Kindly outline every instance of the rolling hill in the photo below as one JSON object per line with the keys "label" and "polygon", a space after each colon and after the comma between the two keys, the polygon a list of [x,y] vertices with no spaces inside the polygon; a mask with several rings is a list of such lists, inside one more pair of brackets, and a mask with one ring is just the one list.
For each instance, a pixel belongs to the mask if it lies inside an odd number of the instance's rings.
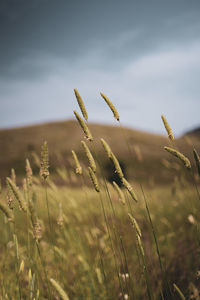
{"label": "rolling hill", "polygon": [[[72,149],[76,151],[81,161],[86,161],[80,141],[85,139],[83,133],[77,122],[70,120],[69,121],[55,122],[42,124],[31,126],[12,129],[0,130],[0,143],[1,147],[0,164],[0,177],[4,180],[6,176],[9,176],[11,168],[15,168],[17,174],[21,178],[24,171],[25,159],[29,158],[35,172],[38,173],[38,168],[35,164],[32,155],[34,152],[39,156],[42,143],[46,140],[48,141],[50,157],[51,173],[56,174],[56,167],[66,166],[69,170],[73,168],[73,164],[71,152]],[[164,182],[175,175],[182,166],[177,160],[169,155],[163,148],[165,145],[169,145],[168,139],[163,136],[121,127],[95,124],[90,124],[89,126],[95,141],[95,151],[101,159],[100,163],[106,165],[109,170],[108,160],[100,142],[100,138],[104,138],[125,167],[127,176],[132,179],[133,178],[150,181]],[[198,138],[195,134],[189,134],[176,140],[176,147],[192,160],[192,148],[194,144],[198,152],[200,149],[200,142]]]}

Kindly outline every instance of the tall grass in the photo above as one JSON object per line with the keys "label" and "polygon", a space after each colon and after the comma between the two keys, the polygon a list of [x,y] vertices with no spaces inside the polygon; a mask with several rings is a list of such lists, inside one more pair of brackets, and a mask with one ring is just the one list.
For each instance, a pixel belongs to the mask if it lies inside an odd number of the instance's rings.
{"label": "tall grass", "polygon": [[[24,187],[18,187],[18,179],[13,168],[11,174],[11,178],[6,179],[7,187],[0,190],[0,224],[2,231],[0,239],[1,266],[0,281],[0,294],[2,299],[129,299],[195,299],[199,299],[198,279],[196,275],[199,270],[199,245],[197,236],[199,232],[199,205],[195,197],[195,191],[191,187],[190,181],[186,182],[187,177],[184,168],[191,174],[199,172],[199,153],[194,149],[194,157],[197,169],[193,168],[193,163],[177,149],[165,146],[165,150],[183,162],[182,171],[184,183],[176,179],[175,189],[168,186],[155,186],[153,190],[146,189],[140,182],[131,182],[124,174],[117,156],[105,140],[101,137],[101,142],[104,149],[103,159],[111,162],[119,179],[119,183],[109,183],[106,177],[102,157],[98,153],[95,146],[95,136],[92,135],[85,106],[79,92],[75,89],[75,95],[86,123],[76,111],[73,112],[88,142],[80,141],[83,148],[83,155],[87,157],[87,164],[82,166],[77,155],[72,149],[74,171],[73,176],[75,183],[70,187],[56,185],[50,174],[48,148],[47,141],[42,146],[40,169],[40,180],[38,174],[33,174],[30,161],[26,159]],[[119,114],[111,101],[102,92],[101,95],[113,113],[115,119],[119,122]],[[170,141],[175,140],[172,131],[164,116],[161,116]],[[63,180],[68,180],[68,174],[64,168],[57,171]],[[133,155],[125,136],[124,141],[128,148],[131,160]],[[199,183],[195,182],[197,191]]]}

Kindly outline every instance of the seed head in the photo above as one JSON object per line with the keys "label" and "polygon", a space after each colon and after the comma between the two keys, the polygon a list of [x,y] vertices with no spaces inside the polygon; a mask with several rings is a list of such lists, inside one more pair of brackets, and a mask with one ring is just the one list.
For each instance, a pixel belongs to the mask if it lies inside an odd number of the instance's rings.
{"label": "seed head", "polygon": [[90,150],[84,141],[81,141],[82,147],[83,145],[84,150],[89,162],[89,164],[94,173],[96,172],[96,164],[93,157],[91,152]]}
{"label": "seed head", "polygon": [[107,104],[113,113],[114,117],[118,122],[120,119],[119,115],[115,107],[112,102],[108,99],[108,97],[102,93],[100,93],[100,94]]}
{"label": "seed head", "polygon": [[86,109],[83,101],[77,89],[74,89],[75,95],[81,111],[83,116],[86,121],[88,120],[88,117]]}
{"label": "seed head", "polygon": [[48,142],[47,144],[46,140],[42,146],[41,155],[41,162],[40,171],[40,175],[45,181],[49,175],[49,164],[48,147]]}
{"label": "seed head", "polygon": [[75,152],[75,151],[72,150],[72,153],[74,160],[76,168],[75,172],[77,172],[75,173],[81,175],[82,173],[82,168],[79,161],[77,156]]}
{"label": "seed head", "polygon": [[93,139],[93,138],[88,127],[85,123],[84,121],[76,111],[74,111],[74,114],[76,118],[79,123],[79,124],[83,130],[83,131],[85,134],[86,138],[90,141],[94,140]]}
{"label": "seed head", "polygon": [[188,158],[183,155],[183,154],[176,150],[172,148],[168,147],[165,147],[163,148],[174,156],[178,158],[185,166],[186,168],[191,169],[191,164]]}
{"label": "seed head", "polygon": [[97,192],[101,192],[100,191],[97,178],[95,174],[91,168],[92,167],[88,167],[89,171],[89,174],[94,187]]}
{"label": "seed head", "polygon": [[163,114],[161,117],[166,130],[168,134],[168,136],[170,140],[174,140],[174,136],[173,135],[172,130],[169,125],[165,117],[164,116]]}

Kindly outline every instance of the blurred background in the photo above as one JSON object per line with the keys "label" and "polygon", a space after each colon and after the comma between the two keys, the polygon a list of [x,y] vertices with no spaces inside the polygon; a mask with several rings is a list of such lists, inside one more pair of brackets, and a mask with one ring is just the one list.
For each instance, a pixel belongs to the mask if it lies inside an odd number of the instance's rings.
{"label": "blurred background", "polygon": [[89,116],[89,121],[98,123],[113,124],[114,120],[99,93],[104,92],[116,106],[120,113],[122,124],[129,127],[154,133],[165,133],[160,117],[163,113],[167,118],[176,136],[199,126],[200,94],[200,2],[196,0],[171,0],[165,1],[155,0],[127,1],[109,0],[94,1],[42,0],[1,0],[0,9],[0,128],[9,128],[49,121],[73,119],[73,110],[77,108],[73,88],[77,88],[86,104]]}

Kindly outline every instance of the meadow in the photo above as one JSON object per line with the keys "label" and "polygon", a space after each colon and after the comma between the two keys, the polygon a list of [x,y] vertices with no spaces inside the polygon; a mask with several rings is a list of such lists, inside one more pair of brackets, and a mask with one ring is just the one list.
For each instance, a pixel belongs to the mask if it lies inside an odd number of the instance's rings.
{"label": "meadow", "polygon": [[[200,283],[200,237],[199,233],[200,211],[199,177],[200,175],[199,140],[192,137],[176,140],[166,118],[162,116],[161,125],[166,128],[166,138],[157,136],[152,147],[153,137],[145,133],[136,133],[135,138],[144,144],[144,149],[136,144],[133,148],[131,133],[123,128],[120,122],[120,116],[114,105],[105,95],[101,94],[118,124],[108,136],[101,136],[102,132],[98,125],[90,125],[84,104],[76,88],[75,94],[81,112],[74,112],[77,123],[78,136],[73,143],[67,142],[71,148],[71,158],[66,165],[63,159],[59,154],[59,165],[51,165],[51,150],[54,141],[43,141],[34,141],[41,145],[31,146],[31,156],[23,160],[24,170],[22,170],[20,159],[19,175],[13,168],[2,184],[0,199],[0,225],[1,229],[0,244],[0,299],[89,299],[199,299]],[[1,140],[9,139],[7,133],[2,133]],[[16,154],[22,157],[23,146]],[[37,152],[41,146],[41,155]],[[158,151],[151,151],[153,146]],[[119,148],[123,146],[123,151]]]}

